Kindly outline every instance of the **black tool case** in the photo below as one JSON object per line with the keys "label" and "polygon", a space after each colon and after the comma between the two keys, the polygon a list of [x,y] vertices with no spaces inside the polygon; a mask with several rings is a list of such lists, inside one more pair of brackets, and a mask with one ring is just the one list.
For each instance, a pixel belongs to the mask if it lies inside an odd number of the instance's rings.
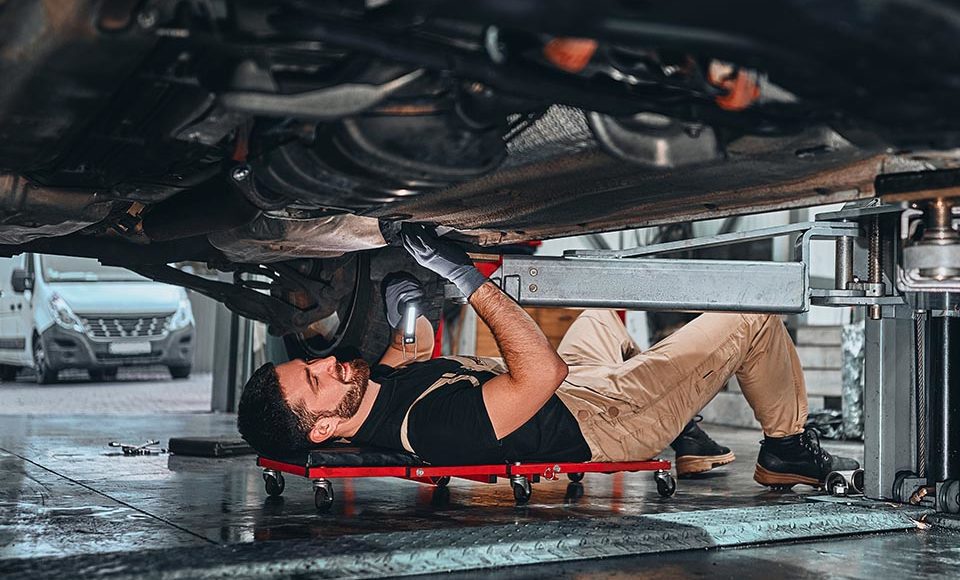
{"label": "black tool case", "polygon": [[181,455],[207,457],[226,457],[253,454],[254,450],[248,443],[239,437],[217,436],[213,437],[174,437],[169,440],[168,448],[170,453]]}

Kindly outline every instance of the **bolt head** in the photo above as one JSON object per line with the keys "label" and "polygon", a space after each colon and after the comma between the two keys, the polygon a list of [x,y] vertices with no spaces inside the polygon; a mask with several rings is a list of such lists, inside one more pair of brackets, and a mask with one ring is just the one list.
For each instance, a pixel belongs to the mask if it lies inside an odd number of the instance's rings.
{"label": "bolt head", "polygon": [[140,27],[144,29],[152,29],[157,23],[159,19],[159,15],[156,9],[151,8],[140,12],[137,16],[137,22]]}
{"label": "bolt head", "polygon": [[529,291],[533,292],[537,292],[538,290],[538,286],[535,284],[530,284],[528,288],[529,288]]}
{"label": "bolt head", "polygon": [[249,167],[245,166],[240,166],[232,170],[231,176],[235,181],[244,181],[249,177],[251,172]]}
{"label": "bolt head", "polygon": [[532,268],[529,270],[529,274],[532,276],[537,276],[538,274],[539,273],[537,268]]}
{"label": "bolt head", "polygon": [[419,468],[416,470],[416,474],[419,478],[420,477],[424,475],[424,470]]}
{"label": "bolt head", "polygon": [[703,131],[703,126],[696,124],[692,124],[684,126],[684,132],[690,137],[695,139],[700,137]]}

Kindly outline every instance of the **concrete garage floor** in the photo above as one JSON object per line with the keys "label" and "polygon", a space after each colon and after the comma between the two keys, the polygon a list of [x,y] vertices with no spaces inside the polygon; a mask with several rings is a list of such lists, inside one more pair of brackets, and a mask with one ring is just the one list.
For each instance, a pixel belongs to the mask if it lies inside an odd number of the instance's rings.
{"label": "concrete garage floor", "polygon": [[[481,562],[485,566],[524,561],[511,556],[510,540],[598,534],[598,544],[582,555],[638,554],[696,547],[700,534],[696,521],[724,520],[733,529],[741,512],[746,522],[739,534],[765,523],[752,506],[778,506],[779,511],[825,505],[807,500],[817,493],[805,488],[788,493],[772,493],[751,481],[759,432],[709,426],[714,437],[733,448],[739,460],[705,478],[680,481],[676,497],[660,499],[650,473],[585,476],[582,498],[569,495],[567,481],[538,483],[529,506],[515,508],[508,484],[487,485],[454,479],[447,497],[417,483],[391,479],[337,480],[337,500],[330,514],[316,514],[309,481],[289,475],[283,498],[266,499],[260,474],[252,456],[224,459],[203,459],[168,455],[127,457],[106,445],[111,440],[137,442],[153,438],[231,434],[235,418],[229,414],[165,414],[128,416],[3,416],[0,424],[0,575],[11,577],[93,576],[128,577],[259,577],[263,576],[332,577],[353,569],[356,576],[369,575],[334,557],[380,550],[378,574],[467,568],[471,563],[442,549],[462,543],[481,547],[495,534],[508,550]],[[523,566],[482,572],[499,577],[587,576],[716,577],[886,577],[912,575],[955,577],[960,569],[960,534],[943,527],[915,526],[916,511],[891,508],[907,524],[902,531],[802,542],[759,545],[761,536],[726,544],[713,540],[708,545],[751,545],[747,547]],[[422,562],[386,562],[384,553],[431,540],[437,542],[417,556]],[[829,443],[829,450],[859,457],[862,447],[851,443]],[[561,543],[526,546],[564,559]],[[633,535],[664,525],[661,536],[635,541]],[[858,518],[881,510],[861,510]],[[447,568],[441,560],[458,560]]]}
{"label": "concrete garage floor", "polygon": [[17,381],[0,383],[0,415],[61,415],[90,414],[129,415],[133,414],[209,412],[211,404],[212,373],[193,373],[187,379],[171,380],[166,367],[120,368],[116,380],[101,383],[90,381],[86,371],[78,370],[61,371],[58,383],[37,386],[31,370],[21,371]]}

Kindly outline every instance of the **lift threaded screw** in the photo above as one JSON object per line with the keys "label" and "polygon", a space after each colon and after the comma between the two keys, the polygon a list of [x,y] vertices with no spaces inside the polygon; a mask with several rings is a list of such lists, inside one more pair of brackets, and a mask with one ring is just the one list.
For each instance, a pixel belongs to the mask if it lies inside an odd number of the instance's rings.
{"label": "lift threaded screw", "polygon": [[881,283],[881,243],[879,221],[879,216],[873,216],[869,226],[869,248],[868,271],[868,279],[870,283]]}
{"label": "lift threaded screw", "polygon": [[[871,219],[868,232],[869,237],[868,260],[868,281],[872,284],[882,284],[881,230],[880,232],[879,216],[874,215]],[[879,320],[881,317],[881,307],[877,304],[873,304],[868,307],[868,317],[873,320]]]}

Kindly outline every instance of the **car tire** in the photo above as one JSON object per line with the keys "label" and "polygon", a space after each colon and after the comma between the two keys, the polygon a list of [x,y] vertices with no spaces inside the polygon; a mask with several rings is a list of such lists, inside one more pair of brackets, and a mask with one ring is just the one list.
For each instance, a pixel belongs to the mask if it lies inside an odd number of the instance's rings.
{"label": "car tire", "polygon": [[92,381],[98,382],[111,381],[116,379],[118,372],[118,368],[114,367],[108,367],[110,368],[89,369],[88,372]]}
{"label": "car tire", "polygon": [[172,366],[168,367],[170,374],[173,379],[185,379],[189,377],[192,371],[191,365],[184,365],[182,366]]}
{"label": "car tire", "polygon": [[387,321],[380,286],[383,278],[391,272],[402,271],[412,272],[423,283],[427,296],[423,312],[436,328],[443,299],[443,281],[434,274],[416,265],[404,250],[397,248],[384,248],[376,252],[356,254],[353,263],[349,265],[354,275],[341,282],[352,284],[352,288],[343,294],[344,298],[336,310],[340,321],[338,328],[328,338],[305,338],[297,333],[282,337],[288,358],[314,359],[333,355],[342,361],[361,357],[372,365],[382,357],[388,346],[392,331]]}
{"label": "car tire", "polygon": [[47,356],[41,339],[39,335],[35,335],[33,341],[33,352],[35,379],[38,384],[49,384],[57,382],[58,376],[58,371],[50,368],[47,360]]}

